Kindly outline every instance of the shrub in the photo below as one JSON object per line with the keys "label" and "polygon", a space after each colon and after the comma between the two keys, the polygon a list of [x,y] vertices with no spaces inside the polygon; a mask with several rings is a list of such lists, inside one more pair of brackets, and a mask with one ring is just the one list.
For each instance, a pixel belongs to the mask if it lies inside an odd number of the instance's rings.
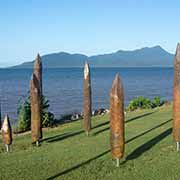
{"label": "shrub", "polygon": [[43,112],[42,119],[42,126],[44,127],[48,127],[53,125],[54,119],[54,114],[50,112]]}
{"label": "shrub", "polygon": [[133,111],[137,109],[149,109],[161,106],[164,104],[164,101],[161,101],[160,97],[156,96],[152,101],[148,98],[146,98],[142,96],[136,98],[132,100],[131,100],[127,108],[127,111]]}
{"label": "shrub", "polygon": [[147,109],[151,108],[151,103],[150,99],[146,98],[142,96],[136,98],[132,100],[131,100],[127,108],[128,111],[133,111],[140,108],[141,109]]}
{"label": "shrub", "polygon": [[[18,108],[18,125],[17,127],[18,131],[25,131],[30,129],[31,121],[31,106],[30,97],[26,98],[28,99],[22,100],[20,102]],[[50,105],[49,104],[49,100],[44,96],[43,95],[41,99],[42,107],[42,120],[41,118],[42,123],[42,127],[47,127],[52,125],[54,120],[54,114],[48,111]]]}
{"label": "shrub", "polygon": [[164,103],[165,102],[161,100],[160,97],[157,96],[156,95],[152,101],[152,108],[158,107],[163,105]]}
{"label": "shrub", "polygon": [[23,101],[25,102],[22,102],[18,108],[18,127],[17,125],[18,131],[25,131],[30,129],[30,124],[31,114],[30,103],[27,101]]}

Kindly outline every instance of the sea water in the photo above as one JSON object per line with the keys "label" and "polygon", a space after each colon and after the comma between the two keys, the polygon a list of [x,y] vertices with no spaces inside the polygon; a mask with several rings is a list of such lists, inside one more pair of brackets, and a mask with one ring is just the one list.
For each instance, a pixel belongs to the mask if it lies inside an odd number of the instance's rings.
{"label": "sea water", "polygon": [[[144,96],[149,98],[153,98],[155,96],[159,96],[165,100],[172,100],[173,74],[173,68],[91,68],[92,97],[93,109],[104,108],[109,108],[109,92],[114,78],[117,72],[120,74],[124,86],[125,102],[126,106],[131,99],[140,96]],[[83,68],[55,68],[51,69],[43,69],[43,94],[48,98],[50,105],[50,109],[55,115],[58,119],[62,115],[77,112],[82,112],[83,106]],[[32,72],[32,69],[0,69],[0,98],[2,115],[8,113],[13,123],[17,121],[17,110],[19,103],[22,99],[27,98],[29,94],[29,84]]]}

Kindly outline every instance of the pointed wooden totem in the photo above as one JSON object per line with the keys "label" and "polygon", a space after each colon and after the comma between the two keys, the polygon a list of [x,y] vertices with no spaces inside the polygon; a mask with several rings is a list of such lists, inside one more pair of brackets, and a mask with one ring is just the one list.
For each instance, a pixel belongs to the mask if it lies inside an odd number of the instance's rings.
{"label": "pointed wooden totem", "polygon": [[10,146],[12,143],[12,131],[8,115],[6,115],[2,124],[2,130],[1,128],[2,132],[2,136],[3,142],[4,143],[6,147],[6,151],[9,152]]}
{"label": "pointed wooden totem", "polygon": [[174,63],[174,80],[173,97],[173,136],[175,143],[176,141],[177,147],[177,151],[179,151],[180,135],[180,44],[178,43],[175,56]]}
{"label": "pointed wooden totem", "polygon": [[41,117],[41,97],[40,95],[41,93],[38,79],[36,78],[35,74],[33,74],[30,83],[30,89],[31,107],[31,129],[32,143],[36,143],[37,147],[39,145],[39,141],[42,137]]}
{"label": "pointed wooden totem", "polygon": [[87,135],[88,136],[91,129],[91,121],[92,109],[91,92],[91,86],[90,69],[88,64],[86,61],[84,68],[84,119],[83,126],[84,124],[84,129]]}
{"label": "pointed wooden totem", "polygon": [[34,74],[36,77],[38,81],[40,86],[40,92],[42,97],[42,63],[41,58],[39,54],[38,53],[34,63]]}
{"label": "pointed wooden totem", "polygon": [[123,157],[124,153],[125,144],[124,131],[124,97],[123,86],[120,78],[118,74],[117,74],[113,82],[112,87],[110,93],[110,143],[112,156],[117,160],[117,166],[119,166],[119,160]]}

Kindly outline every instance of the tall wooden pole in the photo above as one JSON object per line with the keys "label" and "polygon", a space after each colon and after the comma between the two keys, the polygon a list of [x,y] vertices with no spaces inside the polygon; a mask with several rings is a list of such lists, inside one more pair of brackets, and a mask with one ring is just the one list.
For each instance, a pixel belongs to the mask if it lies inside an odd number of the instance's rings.
{"label": "tall wooden pole", "polygon": [[0,130],[2,125],[2,124],[1,120],[2,122],[2,116],[1,118],[2,114],[1,109],[2,111],[1,106],[1,98],[0,100]]}
{"label": "tall wooden pole", "polygon": [[36,145],[39,145],[39,141],[42,137],[42,133],[41,118],[41,103],[40,92],[40,88],[38,80],[35,75],[36,74],[33,74],[30,83],[30,89],[31,107],[31,129],[32,143],[36,143]]}
{"label": "tall wooden pole", "polygon": [[[34,63],[34,71],[33,71],[35,76],[36,76],[37,81],[38,81],[40,92],[39,97],[40,95],[41,108],[40,106],[41,118],[42,118],[42,109],[43,105],[42,103],[43,93],[42,78],[42,67],[43,69],[42,64],[41,56],[38,54],[40,53],[38,53]],[[42,131],[42,127],[40,130],[41,136],[40,134],[41,139],[43,136]],[[42,123],[42,119],[41,120]]]}
{"label": "tall wooden pole", "polygon": [[39,81],[40,89],[41,97],[43,93],[42,92],[42,63],[41,58],[39,54],[38,53],[34,63],[34,73],[38,81]]}
{"label": "tall wooden pole", "polygon": [[120,78],[118,74],[117,74],[113,82],[112,87],[110,93],[110,141],[111,151],[113,158],[115,158],[117,162],[117,166],[119,166],[119,160],[123,157],[124,153],[125,144],[124,135],[124,97],[123,86]]}
{"label": "tall wooden pole", "polygon": [[90,69],[88,64],[86,61],[84,68],[84,121],[83,126],[84,124],[84,129],[87,135],[88,136],[91,129],[91,122],[92,108],[91,91],[91,86]]}
{"label": "tall wooden pole", "polygon": [[174,81],[173,98],[173,136],[174,140],[176,143],[177,147],[177,151],[179,151],[180,135],[180,44],[178,43],[175,56],[174,63]]}

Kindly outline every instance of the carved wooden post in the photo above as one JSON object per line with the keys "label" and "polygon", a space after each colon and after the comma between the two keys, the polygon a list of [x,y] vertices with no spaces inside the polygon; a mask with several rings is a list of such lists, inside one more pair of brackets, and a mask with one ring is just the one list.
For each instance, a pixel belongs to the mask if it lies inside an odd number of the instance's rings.
{"label": "carved wooden post", "polygon": [[30,83],[30,89],[31,107],[31,127],[32,143],[36,143],[37,147],[39,145],[39,141],[42,137],[41,117],[41,101],[40,92],[40,88],[38,80],[35,75],[36,74],[33,74]]}
{"label": "carved wooden post", "polygon": [[174,81],[173,98],[173,137],[177,145],[177,151],[179,151],[180,134],[180,44],[178,43],[175,56],[174,63]]}
{"label": "carved wooden post", "polygon": [[[42,102],[43,94],[42,79],[42,65],[41,56],[38,54],[40,53],[38,53],[34,63],[34,74],[36,77],[38,81],[40,88],[40,97],[41,107],[40,112],[41,110],[41,116],[42,114]],[[42,137],[42,128],[40,134],[41,132],[41,139]],[[42,116],[40,117],[42,118]],[[42,119],[41,120],[42,123]]]}
{"label": "carved wooden post", "polygon": [[34,73],[36,77],[39,82],[40,86],[40,92],[42,97],[42,65],[41,58],[39,54],[38,53],[35,61],[34,64]]}
{"label": "carved wooden post", "polygon": [[119,166],[119,160],[123,157],[124,153],[125,142],[124,137],[124,98],[123,87],[122,83],[118,74],[117,74],[113,82],[112,87],[110,93],[110,139],[111,151],[112,155],[117,161],[117,166]]}
{"label": "carved wooden post", "polygon": [[84,129],[87,135],[88,136],[91,129],[91,119],[92,109],[91,105],[92,107],[91,96],[91,84],[90,71],[88,63],[86,61],[84,68],[84,124],[83,122],[84,126]]}
{"label": "carved wooden post", "polygon": [[12,143],[12,131],[8,115],[6,115],[3,122],[2,127],[2,135],[3,143],[4,143],[6,147],[6,151],[9,152],[10,148],[10,146]]}

